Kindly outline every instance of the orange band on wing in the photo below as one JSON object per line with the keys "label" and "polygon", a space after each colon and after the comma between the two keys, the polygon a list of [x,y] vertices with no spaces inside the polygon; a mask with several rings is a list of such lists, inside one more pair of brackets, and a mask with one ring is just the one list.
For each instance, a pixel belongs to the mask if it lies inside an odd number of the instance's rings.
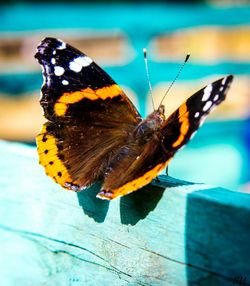
{"label": "orange band on wing", "polygon": [[172,145],[174,148],[179,146],[180,145],[181,145],[185,138],[185,136],[187,133],[189,129],[189,121],[188,117],[189,113],[187,110],[187,106],[185,102],[184,104],[181,105],[179,109],[179,121],[181,125],[180,128],[180,133],[181,133],[178,138]]}
{"label": "orange band on wing", "polygon": [[71,92],[67,92],[62,95],[55,104],[54,109],[54,111],[57,116],[61,116],[65,115],[68,107],[68,105],[77,103],[78,102],[85,98],[91,100],[95,100],[100,99],[105,100],[108,98],[113,98],[123,94],[123,92],[119,86],[115,84],[113,85],[94,90],[90,88],[87,88],[79,91]]}
{"label": "orange band on wing", "polygon": [[181,118],[184,114],[185,116],[185,114],[188,110],[187,111],[187,107],[186,103],[183,103],[179,108],[179,118]]}
{"label": "orange band on wing", "polygon": [[141,188],[142,187],[150,183],[159,173],[161,171],[165,168],[170,160],[170,158],[167,162],[161,163],[157,165],[151,170],[147,172],[142,176],[131,181],[127,183],[121,187],[110,191],[104,192],[106,191],[100,192],[97,196],[97,197],[110,200],[130,193]]}
{"label": "orange band on wing", "polygon": [[44,124],[41,131],[38,135],[36,139],[37,144],[37,148],[39,156],[40,164],[44,166],[47,175],[53,178],[54,181],[58,183],[65,188],[65,184],[73,182],[65,166],[58,156],[58,149],[56,144],[56,140],[54,136],[50,134],[48,134],[46,128],[46,124]]}

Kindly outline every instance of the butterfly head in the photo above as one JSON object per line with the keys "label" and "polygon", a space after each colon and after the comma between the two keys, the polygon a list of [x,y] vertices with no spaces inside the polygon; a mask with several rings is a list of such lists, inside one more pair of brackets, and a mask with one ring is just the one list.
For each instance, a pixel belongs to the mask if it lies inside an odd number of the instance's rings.
{"label": "butterfly head", "polygon": [[146,117],[146,119],[142,120],[138,126],[136,128],[134,132],[136,138],[137,137],[142,137],[147,140],[151,139],[154,133],[161,128],[161,127],[164,123],[166,119],[165,117],[164,110],[165,110],[164,105],[160,105],[158,109],[153,111],[153,112]]}
{"label": "butterfly head", "polygon": [[159,107],[156,111],[158,115],[159,114],[160,117],[164,120],[165,120],[165,106],[162,104],[161,103]]}
{"label": "butterfly head", "polygon": [[149,114],[145,120],[145,122],[151,129],[156,130],[161,127],[161,126],[165,121],[166,120],[165,115],[165,106],[161,104],[158,109],[154,110],[151,114]]}

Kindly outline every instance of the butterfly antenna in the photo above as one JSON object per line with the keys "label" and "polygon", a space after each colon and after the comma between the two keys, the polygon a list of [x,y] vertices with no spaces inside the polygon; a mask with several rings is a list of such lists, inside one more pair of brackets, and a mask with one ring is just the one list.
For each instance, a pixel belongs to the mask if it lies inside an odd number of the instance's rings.
{"label": "butterfly antenna", "polygon": [[144,58],[146,73],[149,86],[149,91],[150,89],[151,98],[154,111],[155,109],[155,107],[153,97],[152,86],[150,80],[149,73],[148,62],[147,55],[147,51],[145,47],[143,50]]}
{"label": "butterfly antenna", "polygon": [[168,93],[172,87],[173,85],[180,75],[186,63],[190,57],[190,53],[189,52],[186,56],[186,57],[179,70],[176,76],[168,88],[163,97],[160,103],[160,105],[161,105],[165,98]]}

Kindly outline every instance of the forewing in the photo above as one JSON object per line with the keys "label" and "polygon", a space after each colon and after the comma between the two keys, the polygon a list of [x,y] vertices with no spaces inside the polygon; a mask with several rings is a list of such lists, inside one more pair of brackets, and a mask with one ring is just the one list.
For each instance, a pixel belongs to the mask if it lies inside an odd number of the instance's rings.
{"label": "forewing", "polygon": [[166,121],[166,122],[162,128],[161,132],[163,140],[163,146],[169,153],[171,157],[173,154],[190,140],[194,135],[197,130],[201,125],[204,121],[209,113],[218,105],[225,99],[228,90],[230,86],[233,79],[232,75],[225,77],[220,79],[208,85],[194,94],[175,111]]}
{"label": "forewing", "polygon": [[135,107],[122,90],[107,73],[98,66],[93,60],[83,53],[62,41],[54,38],[45,38],[38,47],[35,57],[42,67],[43,71],[44,83],[41,90],[42,97],[40,101],[43,108],[45,117],[51,121],[65,121],[75,119],[102,121],[104,116],[106,121],[115,121],[135,124],[140,120],[140,116]]}

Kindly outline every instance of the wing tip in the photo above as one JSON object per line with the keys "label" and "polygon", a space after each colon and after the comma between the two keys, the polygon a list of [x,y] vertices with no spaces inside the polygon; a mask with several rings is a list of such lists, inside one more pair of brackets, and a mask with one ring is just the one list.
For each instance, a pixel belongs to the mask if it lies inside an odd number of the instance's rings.
{"label": "wing tip", "polygon": [[217,81],[215,81],[219,83],[223,86],[228,86],[232,83],[234,76],[235,75],[230,74],[228,75],[227,75],[221,78]]}
{"label": "wing tip", "polygon": [[229,84],[233,81],[234,77],[234,75],[230,74],[224,77],[226,79],[226,83]]}
{"label": "wing tip", "polygon": [[44,56],[44,55],[49,54],[53,55],[52,54],[54,51],[59,50],[65,49],[67,45],[64,41],[58,38],[48,37],[44,37],[37,47],[37,51],[34,56],[38,61],[41,65],[42,64],[42,60]]}

